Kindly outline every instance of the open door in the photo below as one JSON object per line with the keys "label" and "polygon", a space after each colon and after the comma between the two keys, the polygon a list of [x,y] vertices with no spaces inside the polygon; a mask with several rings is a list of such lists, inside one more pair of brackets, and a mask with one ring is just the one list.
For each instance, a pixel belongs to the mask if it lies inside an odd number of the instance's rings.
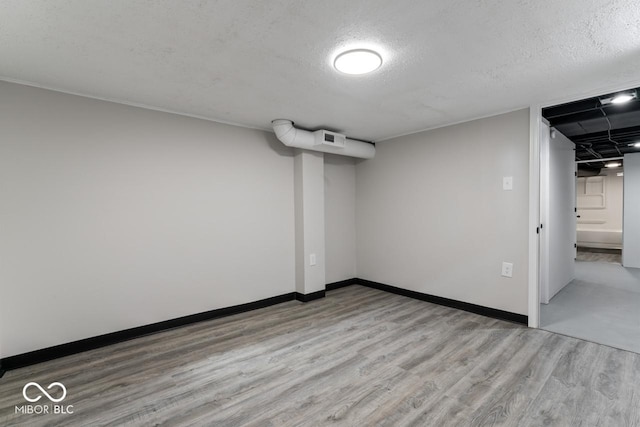
{"label": "open door", "polygon": [[549,128],[547,124],[541,123],[540,133],[541,171],[541,221],[542,225],[541,236],[540,277],[540,299],[542,303],[546,304],[565,286],[575,278],[576,236],[576,170],[574,144],[558,131]]}

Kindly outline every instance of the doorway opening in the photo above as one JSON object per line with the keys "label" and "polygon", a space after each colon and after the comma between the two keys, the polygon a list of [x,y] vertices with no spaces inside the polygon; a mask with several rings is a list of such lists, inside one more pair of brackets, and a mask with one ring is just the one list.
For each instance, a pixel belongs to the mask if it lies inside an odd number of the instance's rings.
{"label": "doorway opening", "polygon": [[577,227],[577,252],[576,261],[581,262],[611,263],[622,266],[623,232],[623,223],[624,177],[623,160],[614,160],[606,163],[613,167],[599,169],[589,162],[579,163],[576,184]]}
{"label": "doorway opening", "polygon": [[[540,220],[543,229],[540,235],[539,280],[540,328],[640,353],[640,226],[636,225],[640,214],[640,88],[633,88],[560,105],[543,108],[540,129]],[[624,95],[624,102],[617,102]]]}

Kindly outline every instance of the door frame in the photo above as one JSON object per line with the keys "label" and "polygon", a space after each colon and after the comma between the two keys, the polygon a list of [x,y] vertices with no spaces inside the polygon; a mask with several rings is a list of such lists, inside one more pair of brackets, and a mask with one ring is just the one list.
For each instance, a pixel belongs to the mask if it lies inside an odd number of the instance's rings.
{"label": "door frame", "polygon": [[528,249],[529,255],[528,270],[528,326],[532,328],[539,328],[540,324],[540,263],[541,255],[540,234],[536,231],[541,224],[541,197],[540,148],[540,125],[542,118],[542,109],[556,105],[577,101],[609,93],[626,90],[630,88],[640,87],[640,79],[610,86],[605,86],[570,96],[553,99],[544,102],[529,104],[530,119],[529,170],[529,217],[528,221],[529,231]]}

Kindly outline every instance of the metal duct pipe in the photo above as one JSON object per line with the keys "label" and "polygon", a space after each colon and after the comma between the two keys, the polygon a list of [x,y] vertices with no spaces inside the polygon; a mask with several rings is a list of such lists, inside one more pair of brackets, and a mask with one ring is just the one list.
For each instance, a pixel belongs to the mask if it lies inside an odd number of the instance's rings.
{"label": "metal duct pipe", "polygon": [[286,146],[347,156],[366,159],[372,159],[375,155],[375,145],[366,142],[345,138],[344,142],[344,146],[335,146],[318,143],[318,139],[317,134],[324,131],[313,132],[295,128],[292,121],[284,119],[277,119],[272,121],[273,129],[278,139]]}

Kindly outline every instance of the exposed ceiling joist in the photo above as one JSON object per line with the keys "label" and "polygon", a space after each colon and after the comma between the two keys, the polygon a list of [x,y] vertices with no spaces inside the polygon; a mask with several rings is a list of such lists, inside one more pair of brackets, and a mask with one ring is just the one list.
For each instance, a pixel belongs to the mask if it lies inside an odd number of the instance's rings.
{"label": "exposed ceiling joist", "polygon": [[[601,96],[551,107],[543,109],[543,115],[549,122],[551,126],[563,134],[576,144],[576,160],[592,160],[602,165],[597,159],[613,157],[639,151],[635,144],[640,141],[640,99],[636,98],[622,104],[602,104],[601,99],[610,98],[616,94],[607,94]],[[630,90],[640,94],[640,88]]]}

